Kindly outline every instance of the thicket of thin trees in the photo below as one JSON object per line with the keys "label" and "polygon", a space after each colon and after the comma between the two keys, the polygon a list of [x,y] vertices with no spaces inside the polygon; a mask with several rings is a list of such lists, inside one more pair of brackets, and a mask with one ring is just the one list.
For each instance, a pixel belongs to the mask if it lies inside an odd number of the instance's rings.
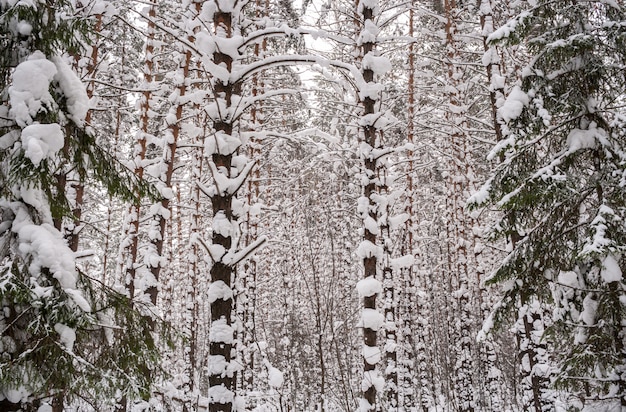
{"label": "thicket of thin trees", "polygon": [[328,412],[499,411],[626,411],[626,30],[624,1],[361,0],[357,1],[221,0],[192,1],[0,0],[0,331],[0,411],[324,411]]}

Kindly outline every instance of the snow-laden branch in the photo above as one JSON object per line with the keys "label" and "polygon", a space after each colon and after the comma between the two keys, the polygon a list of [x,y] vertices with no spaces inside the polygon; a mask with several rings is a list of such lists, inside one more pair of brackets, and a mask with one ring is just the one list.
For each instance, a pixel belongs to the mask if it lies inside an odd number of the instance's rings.
{"label": "snow-laden branch", "polygon": [[316,64],[323,67],[330,66],[347,71],[351,74],[359,86],[365,84],[362,74],[355,65],[332,59],[327,59],[323,57],[314,55],[279,55],[265,58],[246,65],[242,65],[239,70],[235,70],[230,74],[229,81],[232,85],[242,81],[250,76],[263,70],[279,66],[291,66],[299,64]]}
{"label": "snow-laden branch", "polygon": [[223,260],[226,265],[234,266],[240,263],[248,258],[255,252],[265,244],[268,240],[266,236],[261,236],[255,241],[249,245],[245,248],[237,252],[232,254],[230,253],[225,256]]}
{"label": "snow-laden branch", "polygon": [[[241,172],[235,178],[230,178],[217,170],[217,167],[213,161],[209,160],[208,162],[210,170],[211,170],[217,191],[222,195],[234,195],[244,183],[255,164],[254,161],[249,162]],[[208,194],[202,188],[200,189],[206,194]]]}

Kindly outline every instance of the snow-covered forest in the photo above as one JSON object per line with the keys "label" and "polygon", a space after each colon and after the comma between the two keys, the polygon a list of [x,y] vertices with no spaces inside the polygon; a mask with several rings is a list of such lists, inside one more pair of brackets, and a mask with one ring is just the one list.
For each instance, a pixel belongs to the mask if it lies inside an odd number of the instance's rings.
{"label": "snow-covered forest", "polygon": [[617,0],[0,0],[0,376],[0,411],[77,412],[199,411],[216,412],[626,411],[626,4]]}

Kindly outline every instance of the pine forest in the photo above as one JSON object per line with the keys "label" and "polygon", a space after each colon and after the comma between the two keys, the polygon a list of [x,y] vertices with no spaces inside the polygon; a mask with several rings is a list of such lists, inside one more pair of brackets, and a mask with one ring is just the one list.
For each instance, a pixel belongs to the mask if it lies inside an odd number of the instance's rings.
{"label": "pine forest", "polygon": [[617,0],[0,0],[0,412],[626,412],[626,1]]}

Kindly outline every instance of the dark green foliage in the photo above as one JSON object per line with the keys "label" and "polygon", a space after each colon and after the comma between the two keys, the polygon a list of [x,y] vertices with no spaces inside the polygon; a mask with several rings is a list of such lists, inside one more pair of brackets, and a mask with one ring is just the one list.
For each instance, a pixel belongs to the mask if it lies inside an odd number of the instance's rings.
{"label": "dark green foliage", "polygon": [[[159,374],[159,354],[154,341],[153,326],[162,327],[160,323],[150,321],[130,299],[106,287],[75,268],[74,253],[67,245],[60,230],[65,219],[73,221],[71,200],[66,192],[66,178],[83,185],[95,182],[103,186],[106,193],[134,203],[146,195],[159,200],[161,196],[155,188],[136,176],[96,142],[96,136],[70,115],[62,85],[53,79],[48,88],[54,102],[46,101],[34,116],[33,123],[59,124],[64,132],[63,148],[55,154],[47,154],[37,166],[27,157],[21,141],[23,122],[19,124],[11,118],[9,92],[11,76],[17,66],[38,50],[41,59],[68,54],[79,57],[82,45],[89,42],[90,22],[73,9],[73,2],[63,0],[19,2],[17,6],[9,6],[6,1],[0,0],[0,137],[0,302],[2,309],[0,316],[0,407],[6,407],[5,395],[15,389],[24,388],[19,400],[28,408],[36,407],[41,399],[54,397],[56,403],[78,399],[92,403],[98,410],[105,399],[115,400],[117,396],[146,397],[153,381]],[[63,330],[69,331],[69,341]]]}
{"label": "dark green foliage", "polygon": [[[81,40],[85,39],[90,30],[90,21],[80,17],[67,0],[54,0],[44,2],[34,1],[34,7],[29,6],[23,1],[14,6],[10,6],[4,1],[0,2],[0,64],[0,77],[3,81],[2,86],[7,84],[11,69],[35,50],[39,50],[48,56],[63,51],[73,54],[77,54],[84,48]],[[26,22],[32,26],[32,31],[30,36],[23,35],[18,32],[17,25],[20,21]]]}
{"label": "dark green foliage", "polygon": [[[512,239],[515,247],[488,282],[506,284],[505,295],[496,313],[496,320],[501,320],[516,306],[520,296],[534,296],[555,305],[554,325],[545,337],[558,349],[554,356],[561,367],[558,384],[563,388],[585,391],[593,397],[617,384],[616,396],[626,402],[626,387],[620,374],[626,369],[625,331],[626,311],[626,286],[623,275],[626,271],[626,139],[624,129],[626,82],[626,10],[611,2],[576,1],[560,2],[542,1],[515,20],[514,31],[498,41],[507,45],[523,45],[532,57],[530,65],[523,70],[521,89],[526,98],[522,112],[506,124],[507,137],[492,154],[501,160],[488,183],[489,201],[500,208],[502,216],[492,233],[495,238]],[[614,260],[623,276],[617,282],[603,272]],[[501,113],[509,109],[505,103]]]}
{"label": "dark green foliage", "polygon": [[[66,149],[60,152],[58,162],[53,164],[47,159],[42,160],[37,167],[25,156],[23,150],[11,158],[10,165],[6,179],[8,187],[19,183],[28,187],[39,188],[44,190],[51,208],[52,215],[55,219],[73,216],[68,200],[63,192],[55,190],[58,185],[56,173],[64,167],[76,172],[82,182],[94,181],[102,185],[109,195],[115,196],[126,202],[138,203],[142,198],[147,197],[154,201],[162,198],[155,186],[138,177],[117,159],[97,144],[94,136],[72,125],[67,127],[74,132],[66,134]],[[9,155],[0,150],[0,161]]]}
{"label": "dark green foliage", "polygon": [[[147,377],[160,371],[158,351],[145,317],[136,310],[131,310],[131,303],[129,299],[83,274],[80,275],[80,288],[90,302],[99,302],[92,312],[84,312],[77,308],[67,294],[58,288],[51,288],[52,295],[42,299],[33,295],[31,286],[23,283],[20,272],[25,269],[15,264],[1,275],[3,286],[0,290],[0,299],[4,304],[5,315],[10,312],[3,335],[4,344],[10,341],[16,346],[10,357],[4,350],[0,363],[0,388],[17,388],[24,382],[33,399],[44,398],[60,391],[70,401],[77,398],[98,401],[100,405],[106,400],[114,400],[120,391],[130,397],[144,397],[149,393],[151,382]],[[76,339],[72,353],[59,343],[59,337],[53,326],[59,322],[76,330]],[[48,272],[38,280],[47,279],[50,284],[40,283],[45,288],[55,282]]]}

